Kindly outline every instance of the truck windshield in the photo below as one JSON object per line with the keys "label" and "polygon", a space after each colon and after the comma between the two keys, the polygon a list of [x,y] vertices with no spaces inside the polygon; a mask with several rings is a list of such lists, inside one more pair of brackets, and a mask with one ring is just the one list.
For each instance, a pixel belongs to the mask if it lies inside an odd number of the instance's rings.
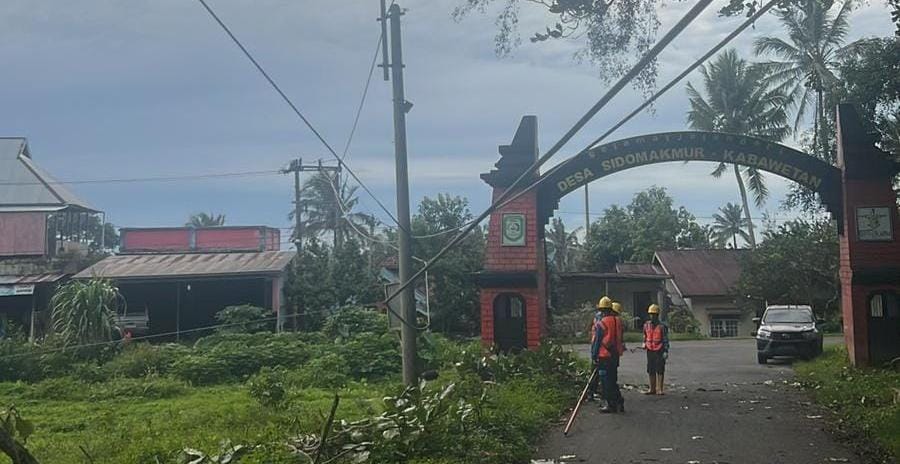
{"label": "truck windshield", "polygon": [[785,309],[771,309],[766,312],[764,321],[768,323],[813,323],[812,316],[809,311]]}

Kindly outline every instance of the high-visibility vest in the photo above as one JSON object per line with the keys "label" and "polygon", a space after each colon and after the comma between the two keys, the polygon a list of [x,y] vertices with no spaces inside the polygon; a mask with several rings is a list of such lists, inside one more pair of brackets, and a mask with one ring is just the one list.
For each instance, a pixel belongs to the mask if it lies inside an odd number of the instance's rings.
{"label": "high-visibility vest", "polygon": [[655,352],[663,350],[664,346],[664,326],[660,323],[655,325],[650,321],[646,321],[643,328],[644,339],[644,343],[647,350]]}
{"label": "high-visibility vest", "polygon": [[601,340],[598,356],[599,359],[608,359],[620,356],[624,353],[624,346],[622,334],[624,330],[621,322],[619,318],[609,314],[601,319],[600,324],[603,331],[603,336]]}

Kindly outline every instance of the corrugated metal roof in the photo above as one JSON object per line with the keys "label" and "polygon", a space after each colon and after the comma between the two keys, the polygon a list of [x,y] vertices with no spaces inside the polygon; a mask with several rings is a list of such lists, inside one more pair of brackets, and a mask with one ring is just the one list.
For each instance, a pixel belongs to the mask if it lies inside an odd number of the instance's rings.
{"label": "corrugated metal roof", "polygon": [[163,254],[122,255],[108,257],[78,273],[74,278],[79,279],[95,278],[132,279],[152,279],[182,277],[220,276],[258,274],[274,274],[282,272],[297,253],[290,251],[268,251],[266,252],[231,253],[185,253]]}
{"label": "corrugated metal roof", "polygon": [[651,263],[620,263],[616,265],[616,272],[626,274],[641,274],[645,275],[664,274],[661,268]]}
{"label": "corrugated metal roof", "polygon": [[645,274],[629,273],[607,272],[569,272],[567,273],[560,273],[560,277],[567,280],[576,279],[596,279],[614,281],[641,280],[664,280],[671,277],[671,276],[664,274]]}
{"label": "corrugated metal roof", "polygon": [[73,206],[92,211],[98,211],[89,204],[76,196],[46,172],[36,165],[31,158],[26,139],[19,137],[0,138],[0,206],[34,206],[38,207],[57,206]]}
{"label": "corrugated metal roof", "polygon": [[44,274],[21,275],[0,275],[0,285],[36,284],[47,283],[53,283],[63,278],[67,275],[63,273],[42,273]]}
{"label": "corrugated metal roof", "polygon": [[671,275],[682,297],[707,296],[728,296],[733,294],[733,288],[737,283],[741,273],[741,268],[739,258],[743,250],[719,249],[687,250],[661,251],[656,252],[656,260],[662,267],[664,271]]}

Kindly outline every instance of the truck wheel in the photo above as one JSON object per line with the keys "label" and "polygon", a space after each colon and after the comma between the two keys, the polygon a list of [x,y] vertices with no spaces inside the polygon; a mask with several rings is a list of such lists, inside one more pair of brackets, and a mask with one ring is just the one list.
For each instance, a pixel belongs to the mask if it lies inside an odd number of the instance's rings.
{"label": "truck wheel", "polygon": [[767,358],[765,355],[761,354],[757,354],[757,358],[758,364],[762,364],[763,365],[767,364]]}

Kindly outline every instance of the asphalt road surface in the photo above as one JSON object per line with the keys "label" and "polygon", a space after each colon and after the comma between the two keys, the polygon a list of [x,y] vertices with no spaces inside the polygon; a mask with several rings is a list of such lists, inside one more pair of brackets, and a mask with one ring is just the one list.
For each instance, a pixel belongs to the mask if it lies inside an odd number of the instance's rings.
{"label": "asphalt road surface", "polygon": [[[757,365],[754,339],[672,342],[666,376],[667,392],[666,396],[647,396],[642,394],[648,382],[645,370],[646,360],[644,352],[627,353],[622,359],[619,376],[626,402],[626,414],[600,414],[597,402],[584,404],[568,437],[563,436],[564,419],[549,432],[537,451],[534,463],[662,464],[669,463],[712,464],[751,464],[862,463],[851,449],[840,444],[825,430],[826,412],[811,404],[808,398],[795,387],[789,360],[771,360],[767,366]],[[588,346],[577,346],[572,348],[587,356]],[[827,338],[826,344],[841,343],[840,338]]]}

